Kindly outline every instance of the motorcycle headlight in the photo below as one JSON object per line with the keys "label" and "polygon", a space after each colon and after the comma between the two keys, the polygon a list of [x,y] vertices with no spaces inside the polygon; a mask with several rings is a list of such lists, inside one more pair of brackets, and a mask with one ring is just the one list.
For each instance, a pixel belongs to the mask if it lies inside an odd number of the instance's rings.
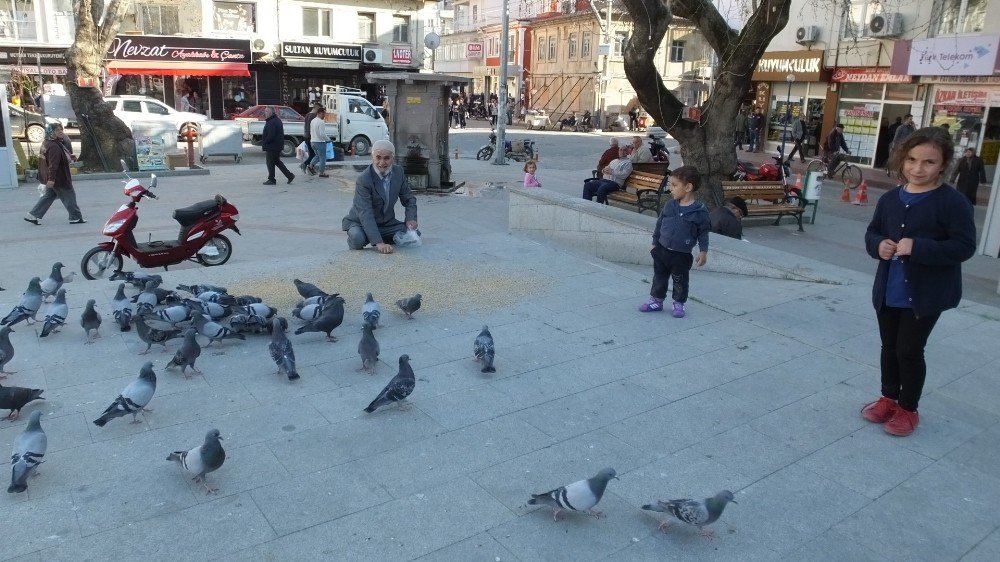
{"label": "motorcycle headlight", "polygon": [[106,224],[103,230],[103,234],[108,236],[112,236],[118,232],[125,224],[127,219],[122,219],[107,223]]}
{"label": "motorcycle headlight", "polygon": [[239,219],[239,215],[238,213],[236,214],[231,215],[232,220],[234,221],[238,221]]}

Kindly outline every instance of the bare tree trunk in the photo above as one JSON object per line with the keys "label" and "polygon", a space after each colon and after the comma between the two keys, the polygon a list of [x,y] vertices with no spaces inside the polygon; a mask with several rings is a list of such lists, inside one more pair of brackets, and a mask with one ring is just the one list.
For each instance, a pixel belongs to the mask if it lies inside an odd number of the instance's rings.
{"label": "bare tree trunk", "polygon": [[78,159],[84,163],[83,169],[91,171],[107,171],[118,169],[120,160],[124,160],[132,170],[136,168],[134,140],[130,128],[116,117],[105,102],[100,88],[81,88],[77,86],[77,78],[92,78],[98,85],[105,55],[116,35],[129,4],[128,0],[111,0],[105,12],[103,0],[74,0],[76,31],[75,41],[66,53],[68,94],[80,126],[82,148]]}

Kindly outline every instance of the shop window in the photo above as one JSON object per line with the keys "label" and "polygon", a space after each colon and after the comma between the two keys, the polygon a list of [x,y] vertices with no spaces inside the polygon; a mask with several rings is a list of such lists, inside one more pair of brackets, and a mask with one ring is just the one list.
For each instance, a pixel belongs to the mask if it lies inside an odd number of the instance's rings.
{"label": "shop window", "polygon": [[255,84],[253,77],[222,77],[222,90],[224,110],[227,116],[238,114],[257,104]]}
{"label": "shop window", "polygon": [[935,35],[943,35],[959,33],[974,33],[983,31],[985,24],[987,6],[988,0],[937,0],[936,7],[937,17],[931,17],[932,26],[937,25],[933,29]]}
{"label": "shop window", "polygon": [[623,53],[628,41],[628,31],[616,31],[614,37],[614,49],[613,56],[619,57],[623,56]]}
{"label": "shop window", "polygon": [[0,5],[0,38],[20,40],[37,40],[37,29],[35,17],[35,8],[33,0],[5,0]]}
{"label": "shop window", "polygon": [[588,31],[584,31],[582,34],[581,48],[580,53],[582,59],[589,59],[591,56],[592,33]]}
{"label": "shop window", "polygon": [[313,8],[302,7],[302,14],[303,18],[302,23],[303,35],[310,37],[330,37],[331,33],[332,11],[327,9]]}
{"label": "shop window", "polygon": [[213,15],[214,29],[221,31],[252,32],[256,31],[255,3],[246,2],[237,2],[215,1],[213,8]]}
{"label": "shop window", "polygon": [[375,13],[358,12],[357,16],[358,24],[358,39],[362,42],[376,42],[375,23]]}
{"label": "shop window", "polygon": [[408,43],[410,40],[410,17],[405,15],[393,15],[393,42],[404,43]]}
{"label": "shop window", "polygon": [[508,37],[508,61],[513,62],[515,61],[515,50],[516,44],[513,32]]}
{"label": "shop window", "polygon": [[137,5],[142,32],[146,34],[161,35],[172,35],[180,32],[178,10],[178,6],[173,6],[149,4]]}
{"label": "shop window", "polygon": [[557,51],[556,36],[550,36],[548,42],[548,60],[553,61],[557,61]]}
{"label": "shop window", "polygon": [[670,49],[669,61],[675,63],[680,62],[684,62],[684,57],[685,41],[681,40],[675,40],[671,42]]}
{"label": "shop window", "polygon": [[885,99],[893,101],[913,101],[916,89],[916,85],[912,84],[887,84],[886,89]]}
{"label": "shop window", "polygon": [[841,91],[841,98],[852,99],[862,99],[881,100],[883,93],[883,85],[875,83],[843,83]]}
{"label": "shop window", "polygon": [[568,59],[575,59],[577,52],[577,33],[570,33],[568,43]]}
{"label": "shop window", "polygon": [[869,2],[866,0],[852,0],[849,9],[845,9],[844,14],[843,37],[856,39],[865,37],[869,18],[874,14],[874,10],[869,8]]}

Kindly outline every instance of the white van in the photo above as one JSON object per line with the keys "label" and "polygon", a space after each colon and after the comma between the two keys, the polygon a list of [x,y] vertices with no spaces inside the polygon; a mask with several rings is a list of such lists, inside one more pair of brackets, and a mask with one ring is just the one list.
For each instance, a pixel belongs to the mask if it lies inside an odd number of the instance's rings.
{"label": "white van", "polygon": [[322,103],[326,110],[326,122],[338,124],[339,136],[336,140],[342,144],[349,153],[352,146],[356,154],[363,155],[369,154],[373,141],[389,139],[388,128],[381,112],[364,97],[365,92],[359,89],[340,86],[323,85]]}

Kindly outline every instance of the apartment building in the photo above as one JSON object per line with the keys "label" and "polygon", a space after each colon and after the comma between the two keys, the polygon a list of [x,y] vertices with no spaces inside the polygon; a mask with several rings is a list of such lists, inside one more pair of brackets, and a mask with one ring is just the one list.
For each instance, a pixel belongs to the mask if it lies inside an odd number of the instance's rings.
{"label": "apartment building", "polygon": [[75,29],[72,8],[72,0],[0,0],[0,82],[10,83],[15,80],[22,80],[25,93],[31,93],[41,80],[47,83],[59,82],[66,73],[63,55],[66,48],[73,42]]}

